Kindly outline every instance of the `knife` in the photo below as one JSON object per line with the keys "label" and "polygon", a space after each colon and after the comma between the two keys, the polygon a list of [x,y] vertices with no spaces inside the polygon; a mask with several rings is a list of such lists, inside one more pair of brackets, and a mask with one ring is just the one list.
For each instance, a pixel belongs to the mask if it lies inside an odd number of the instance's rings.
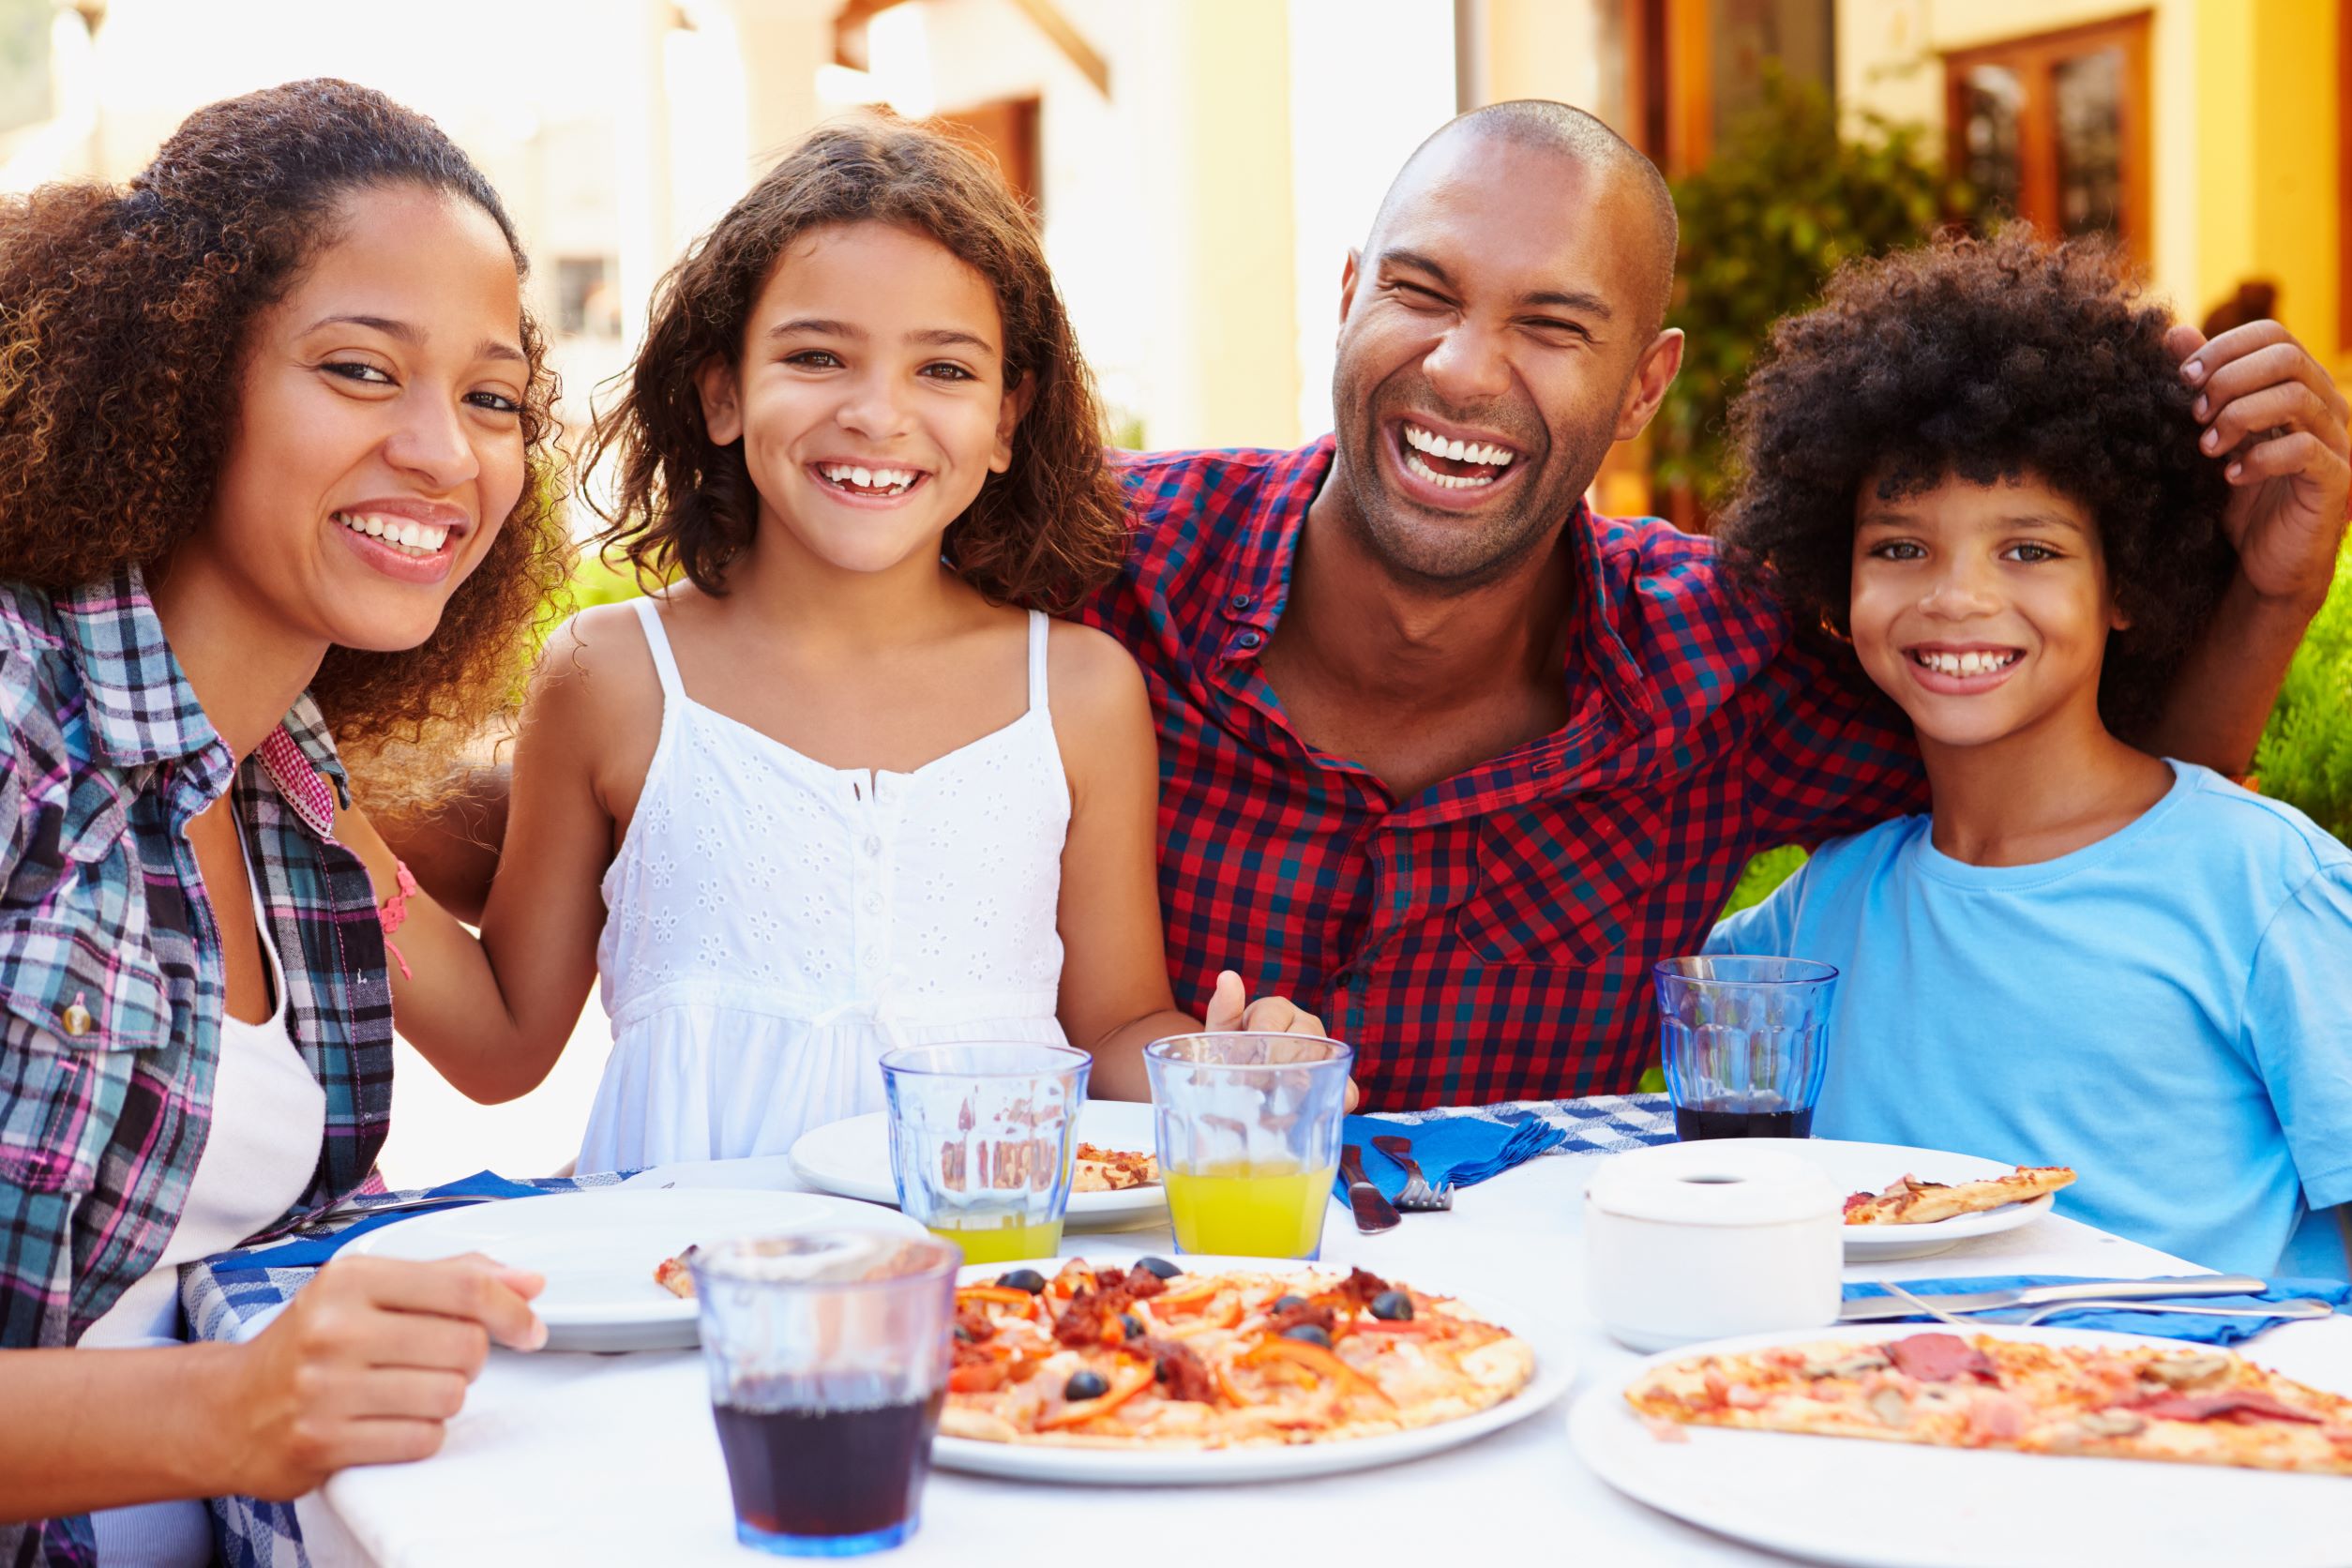
{"label": "knife", "polygon": [[1961,1314],[2005,1308],[2040,1305],[2074,1300],[2106,1302],[2259,1293],[2269,1288],[2269,1281],[2250,1276],[2207,1274],[2007,1289],[1978,1292],[1919,1297],[1917,1305],[1891,1295],[1847,1301],[1838,1316],[1841,1321],[1870,1321],[1918,1316],[1921,1304],[1941,1311]]}
{"label": "knife", "polygon": [[1384,1231],[1401,1223],[1398,1212],[1364,1173],[1360,1148],[1352,1143],[1343,1147],[1339,1171],[1346,1182],[1354,1219],[1360,1232],[1372,1233]]}

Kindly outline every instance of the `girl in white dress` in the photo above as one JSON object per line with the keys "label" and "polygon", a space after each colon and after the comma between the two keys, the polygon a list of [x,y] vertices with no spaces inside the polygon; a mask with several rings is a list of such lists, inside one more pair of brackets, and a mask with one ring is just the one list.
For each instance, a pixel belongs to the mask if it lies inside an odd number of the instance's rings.
{"label": "girl in white dress", "polygon": [[[556,634],[535,679],[515,759],[509,827],[477,947],[445,912],[414,904],[398,1022],[458,1086],[480,1099],[508,1098],[539,1083],[557,1058],[597,970],[615,1041],[580,1156],[582,1170],[784,1152],[806,1128],[882,1107],[878,1058],[898,1042],[1068,1039],[1093,1051],[1097,1095],[1145,1098],[1141,1044],[1201,1025],[1176,1010],[1165,968],[1154,865],[1157,763],[1145,687],[1133,659],[1102,633],[1055,620],[1117,570],[1124,545],[1120,495],[1102,460],[1102,418],[1030,219],[995,171],[944,137],[877,118],[817,130],[741,200],[665,280],[625,398],[599,427],[594,449],[618,478],[605,545],[670,587],[636,603],[584,611]],[[1210,1011],[1213,1026],[1320,1030],[1279,997],[1249,1005],[1229,973]]]}

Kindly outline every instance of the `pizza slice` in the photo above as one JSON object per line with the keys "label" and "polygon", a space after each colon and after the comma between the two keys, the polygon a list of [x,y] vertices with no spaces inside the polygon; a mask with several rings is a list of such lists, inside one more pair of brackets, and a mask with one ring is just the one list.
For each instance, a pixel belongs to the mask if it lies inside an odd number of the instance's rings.
{"label": "pizza slice", "polygon": [[1159,1184],[1160,1178],[1155,1157],[1150,1153],[1105,1148],[1081,1141],[1074,1152],[1073,1192],[1102,1192],[1123,1191]]}
{"label": "pizza slice", "polygon": [[2352,1476],[2352,1399],[2298,1382],[2225,1351],[2197,1348],[2060,1346],[1997,1336],[1922,1333],[1890,1341],[1839,1340],[1689,1358],[1652,1368],[1625,1391],[1627,1401],[1660,1437],[1674,1438],[1684,1424],[1795,1434],[1853,1437],[1935,1446],[2181,1462]]}
{"label": "pizza slice", "polygon": [[690,1269],[690,1262],[698,1248],[689,1245],[685,1252],[663,1259],[654,1271],[655,1282],[677,1297],[690,1300],[696,1297],[696,1287]]}
{"label": "pizza slice", "polygon": [[2077,1178],[2073,1168],[2062,1167],[2021,1168],[2001,1177],[1953,1184],[1927,1183],[1907,1173],[1880,1193],[1857,1192],[1846,1199],[1845,1224],[1853,1225],[1924,1224],[2028,1200],[2069,1185]]}

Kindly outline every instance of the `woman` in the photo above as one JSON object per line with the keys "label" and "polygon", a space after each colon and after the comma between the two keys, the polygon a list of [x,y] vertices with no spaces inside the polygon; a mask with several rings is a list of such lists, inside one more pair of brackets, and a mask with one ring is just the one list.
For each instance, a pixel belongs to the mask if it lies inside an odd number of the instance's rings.
{"label": "woman", "polygon": [[492,1340],[529,1349],[545,1337],[527,1303],[540,1282],[477,1258],[430,1265],[338,1260],[249,1345],[180,1346],[175,1267],[339,1199],[365,1183],[386,1131],[392,1056],[385,932],[369,871],[343,839],[383,849],[351,807],[334,741],[428,761],[509,697],[533,616],[565,570],[565,537],[544,477],[549,381],[520,294],[524,258],[494,191],[436,127],[369,90],[313,80],[217,104],[190,117],[128,187],[54,186],[0,206],[0,1561],[207,1561],[204,1496],[294,1497],[342,1466],[428,1455]]}

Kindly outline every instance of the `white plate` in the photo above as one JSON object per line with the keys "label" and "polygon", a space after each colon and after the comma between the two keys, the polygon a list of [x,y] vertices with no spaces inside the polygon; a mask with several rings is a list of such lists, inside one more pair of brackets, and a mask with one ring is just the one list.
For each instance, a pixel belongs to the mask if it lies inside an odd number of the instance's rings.
{"label": "white plate", "polygon": [[542,1273],[548,1283],[534,1306],[549,1330],[549,1349],[582,1350],[627,1350],[693,1346],[697,1340],[697,1303],[674,1296],[653,1280],[656,1266],[687,1247],[750,1234],[775,1234],[834,1225],[922,1234],[921,1229],[893,1211],[837,1198],[793,1192],[709,1188],[669,1190],[605,1188],[490,1202],[423,1214],[364,1234],[343,1250],[355,1254],[429,1261],[475,1250],[508,1265]]}
{"label": "white plate", "polygon": [[[891,1164],[886,1113],[874,1113],[826,1124],[804,1134],[790,1150],[793,1169],[813,1186],[839,1195],[895,1206],[898,1200]],[[1149,1103],[1088,1100],[1081,1105],[1077,1121],[1077,1139],[1109,1149],[1153,1153],[1157,1146],[1152,1107]],[[1072,1193],[1064,1222],[1074,1228],[1119,1228],[1165,1215],[1165,1198],[1159,1184],[1116,1192]]]}
{"label": "white plate", "polygon": [[[1875,1568],[2075,1568],[2084,1563],[2130,1563],[2134,1568],[2207,1568],[2228,1562],[2279,1568],[2340,1568],[2352,1555],[2344,1526],[2352,1516],[2352,1480],[2157,1462],[1945,1449],[1875,1440],[1688,1426],[1686,1443],[1654,1439],[1622,1395],[1650,1368],[1692,1355],[1830,1340],[1877,1343],[1926,1329],[1882,1327],[1790,1332],[1715,1342],[1654,1356],[1581,1393],[1568,1421],[1576,1455],[1606,1482],[1642,1503],[1710,1530],[1799,1559]],[[2085,1331],[1984,1327],[1974,1332],[2052,1344],[2179,1348],[2181,1342]]]}
{"label": "white plate", "polygon": [[[1512,1304],[1466,1292],[1457,1299],[1482,1319],[1509,1329],[1531,1347],[1537,1361],[1532,1380],[1513,1397],[1464,1418],[1401,1432],[1324,1443],[1200,1451],[1156,1449],[1132,1451],[1021,1445],[939,1436],[932,1446],[933,1465],[957,1470],[1026,1480],[1107,1485],[1224,1485],[1293,1479],[1382,1467],[1455,1447],[1523,1421],[1554,1405],[1568,1390],[1575,1373],[1571,1336],[1558,1322]],[[1342,1277],[1345,1268],[1254,1258],[1187,1256],[1176,1259],[1187,1273],[1234,1270],[1272,1273],[1316,1266]],[[1012,1268],[1029,1266],[1050,1275],[1068,1261],[1060,1259],[965,1268],[959,1278],[965,1283],[987,1281]],[[1408,1282],[1434,1294],[1432,1284],[1416,1276]]]}
{"label": "white plate", "polygon": [[[2013,1174],[2016,1164],[1961,1153],[1906,1146],[1827,1139],[1787,1139],[1787,1150],[1824,1169],[1842,1194],[1882,1190],[1907,1173],[1924,1181],[1952,1184]],[[2023,1227],[2051,1211],[2054,1198],[2046,1194],[2028,1201],[1922,1225],[1848,1226],[1844,1231],[1845,1254],[1848,1261],[1883,1261],[1929,1256],[1968,1241]]]}

